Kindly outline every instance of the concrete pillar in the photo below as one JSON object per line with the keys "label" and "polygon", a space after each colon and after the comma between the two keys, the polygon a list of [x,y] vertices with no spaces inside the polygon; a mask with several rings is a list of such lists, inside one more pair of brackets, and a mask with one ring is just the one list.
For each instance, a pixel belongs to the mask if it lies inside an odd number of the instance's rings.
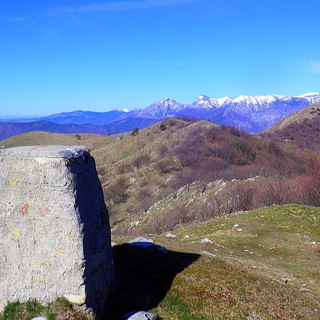
{"label": "concrete pillar", "polygon": [[110,237],[110,230],[108,214],[103,198],[102,188],[96,172],[95,163],[88,150],[84,147],[46,146],[37,146],[33,147],[22,147],[0,150],[0,311],[9,302],[17,301],[24,302],[30,299],[36,299],[40,302],[49,302],[58,297],[65,297],[75,304],[85,304],[99,313],[103,310],[114,276]]}

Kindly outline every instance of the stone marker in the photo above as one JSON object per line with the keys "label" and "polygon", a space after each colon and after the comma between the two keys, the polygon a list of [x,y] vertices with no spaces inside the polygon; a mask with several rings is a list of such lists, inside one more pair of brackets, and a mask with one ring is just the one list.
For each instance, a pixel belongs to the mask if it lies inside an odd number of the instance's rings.
{"label": "stone marker", "polygon": [[63,296],[73,303],[83,304],[99,313],[103,311],[114,276],[108,214],[103,198],[102,188],[97,175],[94,161],[86,147],[44,146],[22,147],[0,150],[0,311],[9,302],[17,301],[24,302],[30,299],[36,299],[40,302],[48,302]]}

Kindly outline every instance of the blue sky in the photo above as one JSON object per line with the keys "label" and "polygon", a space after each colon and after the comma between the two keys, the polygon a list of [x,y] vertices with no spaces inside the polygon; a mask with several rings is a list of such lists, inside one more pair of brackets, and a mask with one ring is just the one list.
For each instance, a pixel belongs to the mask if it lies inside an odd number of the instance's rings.
{"label": "blue sky", "polygon": [[143,108],[165,97],[170,97],[182,103],[193,103],[201,93],[216,98],[227,96],[234,98],[241,94],[260,95],[270,94],[297,95],[312,91],[320,92],[320,0],[314,0],[144,0],[123,0],[119,1],[97,0],[48,0],[36,1],[14,0],[7,1],[1,0],[0,9],[0,117],[42,115],[75,110],[107,111],[116,108]]}

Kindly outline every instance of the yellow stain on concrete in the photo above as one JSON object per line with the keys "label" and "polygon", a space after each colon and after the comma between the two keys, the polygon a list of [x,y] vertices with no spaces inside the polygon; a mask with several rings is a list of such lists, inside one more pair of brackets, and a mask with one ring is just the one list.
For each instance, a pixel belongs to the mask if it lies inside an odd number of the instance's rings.
{"label": "yellow stain on concrete", "polygon": [[43,262],[39,262],[39,266],[41,267],[45,264]]}
{"label": "yellow stain on concrete", "polygon": [[43,284],[47,284],[50,283],[46,280],[38,280],[39,283]]}
{"label": "yellow stain on concrete", "polygon": [[21,181],[21,177],[20,179],[19,177],[15,179],[16,182],[20,182]]}
{"label": "yellow stain on concrete", "polygon": [[61,250],[59,250],[57,251],[58,255],[62,255],[63,253],[63,251]]}
{"label": "yellow stain on concrete", "polygon": [[13,235],[16,237],[20,236],[20,232],[19,231],[15,231],[14,230]]}

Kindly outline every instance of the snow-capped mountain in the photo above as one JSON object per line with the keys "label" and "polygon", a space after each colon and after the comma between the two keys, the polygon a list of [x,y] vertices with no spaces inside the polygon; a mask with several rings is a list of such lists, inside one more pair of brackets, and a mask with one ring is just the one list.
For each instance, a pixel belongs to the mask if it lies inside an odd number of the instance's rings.
{"label": "snow-capped mountain", "polygon": [[191,104],[181,104],[174,100],[167,98],[155,103],[144,109],[134,110],[120,118],[135,118],[159,120],[168,117],[173,117],[185,115],[194,117],[200,119],[210,120],[219,124],[232,125],[248,132],[257,132],[262,131],[277,121],[298,110],[311,104],[320,103],[320,93],[311,92],[298,96],[289,96],[273,95],[259,96],[241,95],[234,99],[227,97],[215,99],[201,94],[196,101]]}
{"label": "snow-capped mountain", "polygon": [[155,103],[144,109],[142,109],[135,111],[134,109],[134,116],[144,118],[161,119],[169,117],[175,117],[177,113],[186,108],[187,108],[187,105],[184,105],[179,103],[172,99],[168,98],[165,98],[160,101]]}
{"label": "snow-capped mountain", "polygon": [[320,102],[320,93],[311,92],[303,95],[290,97],[290,96],[273,95],[259,96],[241,95],[234,99],[227,97],[222,98],[218,99],[212,98],[202,95],[192,104],[198,106],[202,106],[206,108],[210,107],[215,108],[219,108],[227,106],[229,107],[233,106],[239,109],[246,108],[244,109],[256,110],[256,111],[269,108],[276,103],[290,103],[297,104],[295,103],[311,104]]}
{"label": "snow-capped mountain", "polygon": [[158,102],[152,104],[144,109],[136,109],[131,111],[124,109],[117,109],[106,112],[98,112],[78,111],[61,113],[42,118],[32,119],[34,121],[50,121],[51,123],[64,124],[94,125],[101,127],[107,132],[111,134],[119,133],[130,131],[136,127],[142,129],[162,119],[169,117],[185,116],[194,117],[198,119],[209,120],[218,124],[231,125],[247,132],[253,133],[263,131],[274,123],[291,114],[311,104],[320,103],[320,94],[315,92],[310,92],[296,96],[285,96],[270,94],[272,95],[259,96],[241,95],[233,99],[229,97],[217,98],[200,95],[195,102],[188,104],[182,104],[170,98],[165,98]]}

